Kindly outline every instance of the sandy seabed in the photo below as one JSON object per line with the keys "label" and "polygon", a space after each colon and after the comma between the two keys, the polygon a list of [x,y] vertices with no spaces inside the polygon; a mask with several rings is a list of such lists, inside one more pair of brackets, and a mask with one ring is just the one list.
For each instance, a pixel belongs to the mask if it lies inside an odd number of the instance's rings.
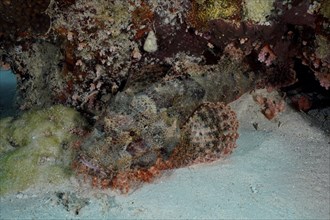
{"label": "sandy seabed", "polygon": [[[268,121],[262,114],[259,107],[252,99],[252,95],[247,94],[230,105],[237,112],[240,123],[238,146],[230,156],[210,164],[197,165],[192,167],[175,170],[165,174],[151,184],[147,184],[124,196],[109,190],[100,190],[92,189],[88,186],[81,186],[74,178],[59,187],[45,186],[1,197],[0,219],[149,219],[320,219],[330,219],[330,140],[329,131],[320,129],[320,122],[315,121],[307,115],[297,112],[289,107],[273,121]],[[258,130],[254,128],[253,124],[258,124]],[[321,122],[330,124],[329,120]]]}

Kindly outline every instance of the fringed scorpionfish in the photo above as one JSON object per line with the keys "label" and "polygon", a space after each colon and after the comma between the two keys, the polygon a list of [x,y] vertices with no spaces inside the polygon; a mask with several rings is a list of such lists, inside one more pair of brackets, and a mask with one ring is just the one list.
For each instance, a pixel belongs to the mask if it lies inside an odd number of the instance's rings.
{"label": "fringed scorpionfish", "polygon": [[146,67],[131,75],[123,91],[118,93],[110,102],[109,109],[103,120],[102,129],[95,130],[82,146],[77,161],[79,162],[78,169],[93,176],[94,183],[105,187],[109,186],[118,189],[123,193],[127,192],[138,183],[149,182],[163,170],[187,166],[197,163],[213,161],[232,152],[237,138],[238,121],[234,112],[225,103],[233,100],[246,91],[255,83],[255,76],[235,63],[225,59],[220,64],[206,67],[202,67],[192,64],[184,68],[183,73],[177,74],[170,70],[165,72],[161,67],[154,66]]}

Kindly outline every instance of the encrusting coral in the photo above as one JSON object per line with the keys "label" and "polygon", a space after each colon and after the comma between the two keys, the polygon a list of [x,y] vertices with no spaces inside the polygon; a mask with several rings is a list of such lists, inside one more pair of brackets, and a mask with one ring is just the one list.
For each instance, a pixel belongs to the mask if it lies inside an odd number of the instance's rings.
{"label": "encrusting coral", "polygon": [[35,111],[32,110],[25,113],[16,119],[10,118],[0,119],[0,126],[0,195],[10,192],[20,191],[32,186],[37,186],[41,183],[59,183],[68,178],[72,174],[70,167],[73,159],[75,158],[73,149],[70,145],[79,138],[83,136],[85,132],[85,127],[87,124],[77,111],[63,106],[58,105],[46,109]]}

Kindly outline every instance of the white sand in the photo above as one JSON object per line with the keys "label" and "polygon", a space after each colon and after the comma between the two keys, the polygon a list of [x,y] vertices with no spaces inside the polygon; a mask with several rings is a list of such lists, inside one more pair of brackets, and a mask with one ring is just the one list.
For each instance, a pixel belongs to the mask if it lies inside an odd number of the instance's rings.
{"label": "white sand", "polygon": [[[232,104],[238,114],[241,124],[239,134],[238,147],[231,156],[211,164],[201,165],[174,171],[170,174],[165,175],[152,184],[147,184],[128,195],[120,195],[113,192],[92,190],[77,187],[73,182],[54,190],[63,192],[74,191],[78,197],[88,197],[89,205],[83,206],[78,215],[66,210],[64,206],[50,189],[42,193],[32,190],[1,198],[1,204],[0,215],[1,219],[19,218],[48,219],[52,218],[89,219],[93,218],[124,219],[135,218],[144,219],[211,219],[314,219],[330,219],[330,136],[316,126],[311,126],[309,119],[289,108],[273,122],[269,121],[260,113],[259,108],[252,100],[251,95],[246,95]],[[252,123],[259,123],[258,130],[253,129]],[[280,121],[282,126],[277,127]]]}

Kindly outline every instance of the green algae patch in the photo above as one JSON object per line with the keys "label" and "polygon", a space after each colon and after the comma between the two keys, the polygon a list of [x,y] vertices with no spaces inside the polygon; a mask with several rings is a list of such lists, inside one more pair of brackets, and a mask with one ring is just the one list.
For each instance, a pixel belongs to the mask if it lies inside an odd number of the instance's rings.
{"label": "green algae patch", "polygon": [[78,138],[74,131],[81,130],[87,125],[83,118],[75,110],[59,105],[46,109],[27,112],[17,119],[8,118],[0,120],[0,130],[3,134],[0,139],[0,195],[11,192],[20,191],[39,184],[56,184],[61,182],[70,176],[70,165],[74,156],[74,153],[69,145],[73,141]]}

